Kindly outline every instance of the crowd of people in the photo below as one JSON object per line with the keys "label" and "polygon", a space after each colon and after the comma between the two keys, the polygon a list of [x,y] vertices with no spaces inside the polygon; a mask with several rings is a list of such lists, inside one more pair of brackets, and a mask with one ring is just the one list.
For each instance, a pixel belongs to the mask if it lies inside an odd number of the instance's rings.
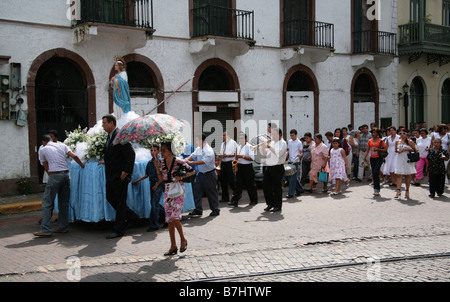
{"label": "crowd of people", "polygon": [[[400,198],[403,180],[405,178],[405,198],[410,198],[409,189],[411,184],[418,186],[428,181],[430,198],[443,195],[448,178],[448,168],[450,136],[447,132],[450,125],[442,124],[427,130],[425,123],[421,123],[411,132],[404,127],[379,129],[374,124],[364,125],[355,130],[352,125],[326,132],[324,136],[307,132],[300,138],[296,129],[290,130],[287,143],[283,138],[283,131],[274,124],[268,124],[267,133],[261,143],[251,145],[245,133],[238,133],[237,143],[227,131],[223,132],[223,140],[217,155],[207,142],[205,134],[195,138],[195,147],[181,157],[175,157],[170,141],[151,146],[152,159],[147,164],[145,175],[132,181],[133,186],[148,178],[151,190],[151,210],[148,231],[158,230],[163,220],[168,225],[171,246],[164,255],[169,256],[178,253],[175,230],[180,236],[180,252],[187,250],[187,240],[184,235],[181,221],[186,189],[183,183],[192,182],[195,208],[188,216],[203,216],[202,198],[206,196],[212,216],[220,216],[220,201],[236,208],[246,188],[251,205],[259,204],[253,163],[258,155],[263,167],[263,193],[266,205],[264,212],[278,212],[282,210],[283,186],[289,187],[286,199],[306,193],[315,193],[318,189],[318,184],[322,182],[322,192],[337,195],[353,181],[361,182],[365,176],[372,182],[374,196],[379,196],[383,184],[396,187],[396,198]],[[70,184],[69,167],[65,157],[70,156],[84,169],[85,165],[65,144],[57,142],[54,132],[42,137],[42,147],[39,151],[39,159],[48,175],[42,206],[41,230],[33,235],[40,237],[49,237],[54,232],[66,233],[68,229],[68,213],[70,197]],[[127,206],[127,191],[132,178],[135,159],[135,152],[130,144],[112,144],[118,130],[116,116],[109,114],[102,117],[102,127],[109,134],[106,143],[104,160],[99,163],[105,165],[106,199],[116,212],[113,230],[106,238],[111,239],[123,236],[126,228],[141,218]],[[122,61],[117,60],[115,64],[117,75],[110,80],[115,92],[121,84],[126,91],[126,77]],[[51,229],[51,218],[56,195],[58,195],[58,228]],[[116,102],[116,94],[115,101],[124,111],[129,110],[129,99]],[[163,195],[164,207],[158,202]],[[122,97],[127,94],[117,94]],[[287,166],[291,172],[286,172]],[[219,185],[221,193],[219,198]]]}
{"label": "crowd of people", "polygon": [[[183,154],[183,159],[173,155],[170,142],[151,146],[152,159],[148,162],[145,175],[133,181],[132,185],[149,178],[151,191],[151,210],[148,231],[158,230],[163,221],[168,225],[171,245],[166,255],[172,255],[178,252],[175,237],[175,229],[181,238],[180,252],[185,251],[188,245],[180,221],[185,197],[184,182],[192,182],[195,207],[189,216],[201,216],[203,212],[202,198],[206,195],[211,211],[210,216],[220,216],[220,202],[227,202],[231,206],[237,207],[246,188],[251,206],[259,203],[253,163],[258,153],[263,159],[263,190],[266,206],[265,211],[278,212],[282,210],[283,186],[288,186],[287,198],[317,192],[319,182],[323,186],[321,191],[336,195],[341,193],[344,185],[349,186],[351,181],[361,182],[365,176],[372,183],[374,196],[380,195],[381,186],[385,184],[396,188],[395,198],[400,198],[404,178],[404,198],[410,198],[409,191],[411,185],[419,186],[426,182],[429,184],[429,194],[431,198],[443,195],[448,178],[448,168],[450,136],[447,124],[435,126],[431,132],[422,126],[412,132],[401,126],[397,128],[393,126],[383,130],[371,125],[363,125],[356,130],[351,125],[325,133],[325,138],[319,133],[313,135],[307,132],[299,139],[297,130],[291,129],[287,143],[281,129],[269,124],[266,140],[255,146],[250,144],[245,133],[239,133],[237,142],[233,140],[228,132],[224,132],[220,151],[216,154],[203,135],[195,139],[196,147],[191,154]],[[83,169],[85,164],[65,145],[57,140],[52,130],[50,135],[43,135],[39,158],[48,176],[42,210],[41,231],[33,234],[42,237],[51,236],[52,232],[67,232],[67,218],[70,195],[70,178],[66,157],[71,156]],[[118,130],[114,115],[104,115],[103,128],[108,134],[105,150],[105,160],[99,163],[105,164],[106,188],[106,198],[116,212],[113,230],[106,238],[110,239],[123,236],[126,226],[140,219],[126,204],[128,185],[132,178],[135,154],[130,144],[111,144]],[[58,228],[52,230],[50,226],[54,199],[58,195],[59,220]],[[170,195],[174,182],[182,185],[181,193],[174,197]],[[293,168],[294,173],[286,173],[286,166]],[[160,207],[159,200],[163,194],[164,207]]]}

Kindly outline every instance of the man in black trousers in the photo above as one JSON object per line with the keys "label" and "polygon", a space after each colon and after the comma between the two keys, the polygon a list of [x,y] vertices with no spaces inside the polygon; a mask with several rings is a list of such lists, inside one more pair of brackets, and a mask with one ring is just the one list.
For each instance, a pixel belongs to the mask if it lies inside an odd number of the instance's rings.
{"label": "man in black trousers", "polygon": [[108,138],[106,144],[104,160],[106,181],[106,197],[108,201],[116,211],[116,215],[112,233],[105,237],[108,239],[122,237],[125,229],[129,223],[139,220],[139,216],[127,207],[127,192],[129,183],[133,172],[135,157],[135,153],[130,143],[124,144],[118,144],[114,145],[113,141],[118,131],[116,124],[116,118],[109,114],[102,117],[102,125],[104,129],[108,134]]}
{"label": "man in black trousers", "polygon": [[264,171],[263,186],[263,191],[267,206],[264,210],[266,211],[277,212],[281,211],[282,205],[282,184],[281,182],[284,175],[284,166],[287,150],[287,145],[282,136],[282,130],[277,128],[271,128],[271,142],[262,146],[261,149],[262,154],[266,156],[264,160],[266,168]]}

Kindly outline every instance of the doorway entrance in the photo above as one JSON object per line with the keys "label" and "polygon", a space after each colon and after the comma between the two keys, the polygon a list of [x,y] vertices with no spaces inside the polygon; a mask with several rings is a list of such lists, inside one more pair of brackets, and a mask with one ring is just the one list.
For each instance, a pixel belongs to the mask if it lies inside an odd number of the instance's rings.
{"label": "doorway entrance", "polygon": [[[36,75],[35,100],[37,145],[39,150],[41,136],[48,133],[49,129],[58,131],[58,141],[64,141],[66,137],[65,131],[71,131],[79,127],[84,128],[88,127],[89,123],[88,116],[88,93],[86,84],[81,73],[75,64],[69,60],[64,58],[52,58],[41,65]],[[43,167],[38,163],[38,170],[39,182],[42,183]]]}

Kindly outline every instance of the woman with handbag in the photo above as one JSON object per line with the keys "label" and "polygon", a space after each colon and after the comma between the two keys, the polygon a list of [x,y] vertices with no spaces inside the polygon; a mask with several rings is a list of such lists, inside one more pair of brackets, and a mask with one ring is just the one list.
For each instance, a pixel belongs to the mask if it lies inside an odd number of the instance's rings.
{"label": "woman with handbag", "polygon": [[429,169],[428,167],[429,175],[429,189],[430,193],[429,197],[434,198],[436,192],[439,197],[443,194],[445,185],[445,175],[446,171],[445,166],[445,161],[448,161],[449,157],[449,153],[442,148],[442,140],[435,137],[433,144],[428,153],[427,158],[429,162]]}
{"label": "woman with handbag", "polygon": [[372,171],[374,192],[373,195],[378,196],[380,195],[380,171],[382,163],[384,158],[387,154],[386,144],[381,138],[381,130],[377,128],[374,128],[371,130],[372,138],[368,140],[367,148],[362,161],[362,166],[364,166],[364,162],[370,150],[370,162]]}
{"label": "woman with handbag", "polygon": [[409,199],[409,190],[411,182],[411,175],[416,174],[415,161],[410,161],[408,154],[412,151],[417,152],[416,148],[415,143],[411,140],[407,138],[407,133],[403,128],[399,134],[400,138],[396,143],[396,147],[395,149],[398,155],[396,164],[395,169],[395,175],[397,188],[397,192],[395,198],[399,198],[401,194],[401,188],[403,176],[405,177],[405,184],[406,188],[405,193],[405,198]]}
{"label": "woman with handbag", "polygon": [[[195,171],[183,160],[174,156],[171,147],[171,142],[165,142],[161,144],[161,155],[163,159],[160,166],[160,170],[162,178],[165,182],[164,200],[165,218],[169,231],[171,245],[168,251],[163,255],[168,256],[177,254],[178,250],[175,238],[175,228],[178,232],[181,240],[180,252],[184,252],[187,248],[187,241],[183,233],[183,229],[180,221],[185,198],[185,191],[184,184],[182,180],[195,174]],[[187,173],[179,173],[184,169]]]}
{"label": "woman with handbag", "polygon": [[315,191],[316,184],[319,182],[318,176],[319,178],[319,172],[323,172],[328,174],[328,175],[325,175],[325,179],[321,179],[320,181],[323,182],[323,193],[328,191],[329,172],[328,159],[329,152],[329,148],[323,143],[321,134],[315,134],[314,139],[314,143],[312,143],[311,154],[311,165],[309,173],[310,185],[310,189],[304,191],[311,192]]}

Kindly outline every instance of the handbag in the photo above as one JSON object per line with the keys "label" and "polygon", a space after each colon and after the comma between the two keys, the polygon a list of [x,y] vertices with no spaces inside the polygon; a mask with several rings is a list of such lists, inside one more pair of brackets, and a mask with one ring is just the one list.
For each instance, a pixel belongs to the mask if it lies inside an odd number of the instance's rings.
{"label": "handbag", "polygon": [[177,198],[183,196],[184,192],[183,186],[178,182],[170,182],[172,183],[168,183],[169,187],[167,194],[168,198],[175,199],[173,198]]}
{"label": "handbag", "polygon": [[[386,151],[378,151],[378,154],[380,158],[386,158],[388,156],[388,152]],[[382,140],[380,140],[380,143],[379,148],[382,148]]]}
{"label": "handbag", "polygon": [[328,182],[329,174],[328,172],[323,171],[319,171],[318,174],[318,181],[321,182]]}
{"label": "handbag", "polygon": [[408,162],[413,163],[413,162],[417,162],[421,159],[420,158],[419,152],[409,151],[407,155],[408,159]]}

